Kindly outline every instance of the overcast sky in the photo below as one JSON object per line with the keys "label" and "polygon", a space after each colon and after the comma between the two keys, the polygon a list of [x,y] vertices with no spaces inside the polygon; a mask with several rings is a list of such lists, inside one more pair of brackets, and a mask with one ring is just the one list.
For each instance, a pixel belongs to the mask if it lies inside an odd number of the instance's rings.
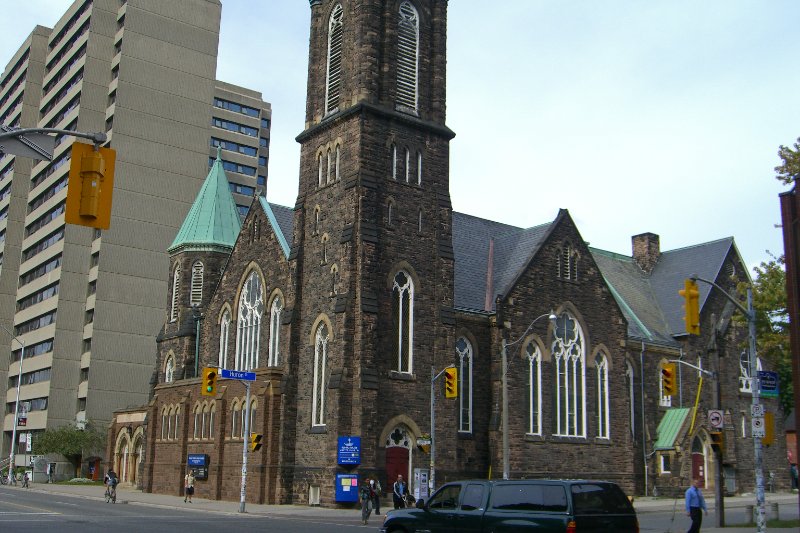
{"label": "overcast sky", "polygon": [[[606,0],[505,0],[499,1],[453,0],[449,1],[447,125],[457,134],[451,142],[450,190],[455,210],[525,228],[554,220],[559,208],[568,208],[584,238],[593,246],[630,256],[630,236],[647,231],[659,234],[663,251],[732,236],[750,267],[782,251],[778,194],[788,189],[773,178],[778,146],[792,144],[800,135],[800,31],[800,3],[796,0]],[[304,126],[310,8],[307,0],[224,0],[217,78],[261,92],[273,109],[268,189],[268,200],[293,207],[298,184],[299,146],[294,140]],[[36,23],[52,27],[71,0],[0,0],[0,68],[4,67]]]}

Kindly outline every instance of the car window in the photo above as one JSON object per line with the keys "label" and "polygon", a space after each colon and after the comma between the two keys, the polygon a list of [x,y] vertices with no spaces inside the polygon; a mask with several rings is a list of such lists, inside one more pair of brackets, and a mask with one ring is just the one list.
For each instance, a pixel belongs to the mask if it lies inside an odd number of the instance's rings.
{"label": "car window", "polygon": [[492,492],[490,505],[492,509],[558,512],[565,512],[567,508],[567,501],[566,492],[563,486],[551,484],[519,484],[497,485]]}
{"label": "car window", "polygon": [[571,490],[573,498],[574,511],[576,515],[583,514],[601,514],[625,512],[625,513],[632,512],[632,506],[622,490],[617,485],[608,483],[599,484],[593,483],[572,484]]}
{"label": "car window", "polygon": [[454,509],[457,507],[461,490],[461,485],[449,485],[444,487],[431,497],[428,505],[430,509]]}
{"label": "car window", "polygon": [[464,492],[463,500],[460,508],[467,511],[479,509],[483,503],[485,491],[484,485],[480,484],[468,484]]}

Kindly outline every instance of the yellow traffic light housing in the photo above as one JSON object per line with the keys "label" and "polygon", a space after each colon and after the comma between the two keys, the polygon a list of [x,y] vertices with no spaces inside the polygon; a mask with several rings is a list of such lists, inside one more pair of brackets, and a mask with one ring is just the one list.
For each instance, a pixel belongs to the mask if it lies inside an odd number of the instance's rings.
{"label": "yellow traffic light housing", "polygon": [[660,368],[662,388],[662,395],[666,397],[670,397],[675,395],[677,391],[676,371],[677,367],[675,363],[667,362],[661,363],[661,368]]}
{"label": "yellow traffic light housing", "polygon": [[454,367],[449,367],[444,370],[445,384],[445,398],[456,398],[458,395],[458,370]]}
{"label": "yellow traffic light housing", "polygon": [[725,448],[725,444],[724,433],[721,431],[710,431],[711,445],[712,449],[716,452],[721,454],[724,453]]}
{"label": "yellow traffic light housing", "polygon": [[218,368],[205,367],[202,372],[202,382],[201,395],[206,396],[214,396],[217,394],[217,390]]}
{"label": "yellow traffic light housing", "polygon": [[262,446],[262,440],[263,434],[251,433],[250,436],[250,450],[254,452],[259,450]]}
{"label": "yellow traffic light housing", "polygon": [[110,224],[115,162],[115,151],[110,148],[97,148],[90,144],[75,142],[72,146],[67,196],[65,206],[65,219],[67,223],[92,227],[99,229],[108,229]]}
{"label": "yellow traffic light housing", "polygon": [[699,300],[699,289],[697,283],[691,279],[685,279],[684,289],[678,291],[681,296],[685,298],[684,308],[685,312],[684,319],[687,333],[694,335],[700,335]]}

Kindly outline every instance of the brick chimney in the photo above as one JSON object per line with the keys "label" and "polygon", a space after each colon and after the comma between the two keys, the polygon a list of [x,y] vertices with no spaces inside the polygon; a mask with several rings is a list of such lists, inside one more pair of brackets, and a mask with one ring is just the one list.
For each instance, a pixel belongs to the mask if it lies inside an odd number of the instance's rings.
{"label": "brick chimney", "polygon": [[633,257],[636,262],[645,273],[651,273],[658,261],[660,256],[660,241],[658,235],[649,232],[633,236],[632,241]]}

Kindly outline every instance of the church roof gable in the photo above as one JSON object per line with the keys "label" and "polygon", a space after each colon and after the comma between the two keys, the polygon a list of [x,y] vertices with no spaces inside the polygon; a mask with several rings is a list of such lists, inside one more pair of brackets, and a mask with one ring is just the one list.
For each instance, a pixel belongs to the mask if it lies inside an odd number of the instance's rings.
{"label": "church roof gable", "polygon": [[293,210],[289,208],[268,202],[264,197],[259,197],[259,203],[267,217],[284,254],[288,258],[290,250],[289,243],[286,236],[292,237],[293,225]]}

